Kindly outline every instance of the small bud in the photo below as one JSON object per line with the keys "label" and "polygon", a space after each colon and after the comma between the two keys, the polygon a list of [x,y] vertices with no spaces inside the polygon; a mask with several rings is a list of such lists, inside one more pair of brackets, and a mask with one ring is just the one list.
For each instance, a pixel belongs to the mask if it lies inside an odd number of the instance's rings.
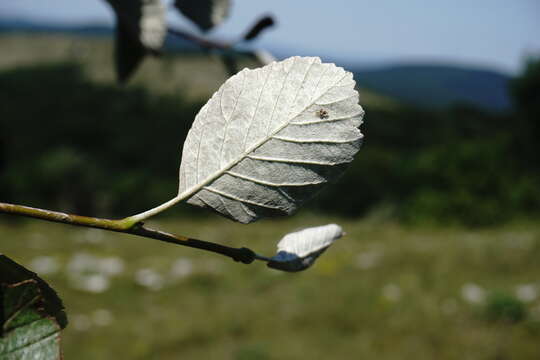
{"label": "small bud", "polygon": [[310,267],[315,261],[334,241],[343,236],[343,231],[341,227],[335,224],[330,224],[323,226],[308,228],[300,231],[287,234],[278,244],[278,251],[276,255],[270,259],[268,266],[275,269],[292,272],[302,271]]}

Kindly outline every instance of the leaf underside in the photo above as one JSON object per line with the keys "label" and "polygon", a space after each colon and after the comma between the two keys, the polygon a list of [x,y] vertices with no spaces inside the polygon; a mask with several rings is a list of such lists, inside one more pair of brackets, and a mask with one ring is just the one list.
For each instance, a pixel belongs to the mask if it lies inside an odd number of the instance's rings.
{"label": "leaf underside", "polygon": [[359,129],[364,112],[358,102],[358,96],[352,74],[333,64],[322,64],[319,58],[307,57],[294,57],[253,70],[244,69],[225,83],[199,112],[185,141],[180,172],[179,198],[188,198],[190,204],[210,208],[227,217],[243,223],[249,223],[263,216],[287,215],[293,212],[324,184],[339,177],[359,149],[363,137]]}
{"label": "leaf underside", "polygon": [[195,24],[203,31],[207,31],[223,22],[228,16],[231,4],[231,0],[175,0],[174,6],[185,16]]}

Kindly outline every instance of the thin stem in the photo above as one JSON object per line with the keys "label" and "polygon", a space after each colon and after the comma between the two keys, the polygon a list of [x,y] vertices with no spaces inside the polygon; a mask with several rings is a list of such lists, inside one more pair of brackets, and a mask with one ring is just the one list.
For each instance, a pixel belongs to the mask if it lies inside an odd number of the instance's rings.
{"label": "thin stem", "polygon": [[141,222],[159,213],[168,209],[176,204],[185,198],[178,195],[176,197],[164,203],[149,210],[143,212],[123,219],[122,221],[132,226],[137,223]]}
{"label": "thin stem", "polygon": [[236,261],[249,264],[259,257],[251,250],[245,247],[239,248],[234,248],[214,243],[171,234],[158,230],[152,229],[145,227],[141,224],[138,224],[127,232],[131,234],[154,239],[175,244],[209,251],[229,257]]}
{"label": "thin stem", "polygon": [[122,219],[123,222],[132,226],[137,223],[142,222],[147,219],[157,214],[170,208],[181,201],[189,197],[200,189],[196,187],[183,192],[178,194],[177,196],[170,200],[153,208],[138,214],[133,215]]}
{"label": "thin stem", "polygon": [[45,220],[53,222],[56,222],[87,227],[97,228],[114,231],[124,231],[133,225],[128,224],[122,220],[115,220],[90,217],[76,215],[25,206],[0,202],[0,212]]}
{"label": "thin stem", "polygon": [[268,257],[261,255],[255,253],[254,255],[254,259],[257,260],[268,262],[272,261],[272,259]]}
{"label": "thin stem", "polygon": [[49,221],[84,227],[88,227],[129,234],[140,236],[174,244],[195,248],[212,252],[232,258],[233,260],[248,264],[256,260],[261,260],[268,261],[266,257],[258,255],[248,248],[235,248],[201,240],[193,239],[188,237],[176,235],[145,227],[141,222],[132,223],[132,219],[128,218],[119,220],[103,219],[76,215],[19,205],[0,202],[0,213],[5,213],[9,214],[35,218]]}

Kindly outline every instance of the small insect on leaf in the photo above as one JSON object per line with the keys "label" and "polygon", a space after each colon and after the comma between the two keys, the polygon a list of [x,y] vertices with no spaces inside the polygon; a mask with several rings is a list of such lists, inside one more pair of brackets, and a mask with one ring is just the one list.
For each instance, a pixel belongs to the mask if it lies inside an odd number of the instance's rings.
{"label": "small insect on leaf", "polygon": [[319,109],[316,113],[317,116],[321,119],[327,119],[329,116],[328,111],[327,111],[323,109]]}

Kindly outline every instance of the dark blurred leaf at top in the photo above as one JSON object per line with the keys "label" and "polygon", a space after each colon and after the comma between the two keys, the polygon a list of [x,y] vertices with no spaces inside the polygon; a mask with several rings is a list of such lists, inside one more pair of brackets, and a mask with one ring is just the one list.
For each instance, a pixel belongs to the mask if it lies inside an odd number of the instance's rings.
{"label": "dark blurred leaf at top", "polygon": [[160,0],[106,0],[112,7],[116,15],[117,21],[116,34],[115,57],[117,76],[120,83],[126,82],[136,69],[146,54],[149,53],[157,54],[163,45],[166,33],[165,8]]}
{"label": "dark blurred leaf at top", "polygon": [[245,41],[249,41],[254,39],[259,36],[261,32],[267,28],[272,27],[275,23],[274,19],[270,16],[264,16],[256,22],[254,26],[244,35],[244,39]]}
{"label": "dark blurred leaf at top", "polygon": [[175,6],[181,13],[195,24],[203,31],[207,31],[220,24],[228,17],[231,4],[231,0],[175,0]]}
{"label": "dark blurred leaf at top", "polygon": [[62,303],[54,290],[35,274],[4,255],[0,255],[0,360],[38,359],[49,360],[62,358],[60,346],[60,332],[67,324],[67,320]]}

